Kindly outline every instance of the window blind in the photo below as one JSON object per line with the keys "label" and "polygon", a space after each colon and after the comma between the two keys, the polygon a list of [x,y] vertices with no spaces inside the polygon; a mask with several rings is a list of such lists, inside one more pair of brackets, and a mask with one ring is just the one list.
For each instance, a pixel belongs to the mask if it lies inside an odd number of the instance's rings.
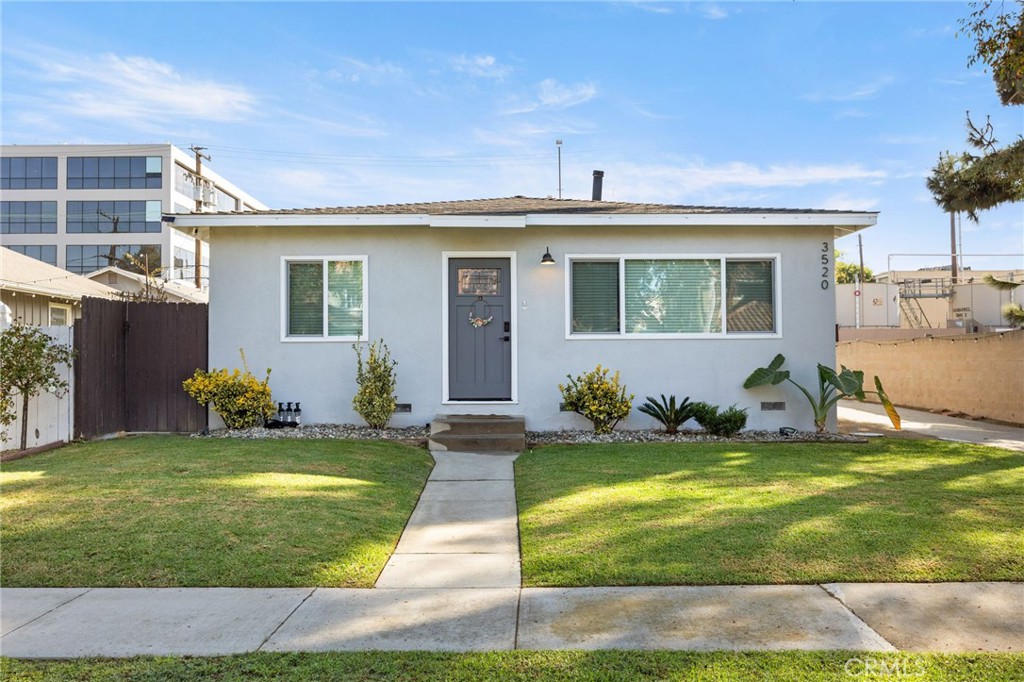
{"label": "window blind", "polygon": [[571,272],[572,322],[571,329],[572,333],[619,333],[619,262],[583,262],[573,261]]}
{"label": "window blind", "polygon": [[363,336],[363,263],[359,261],[329,261],[328,266],[327,298],[328,302],[328,336]]}
{"label": "window blind", "polygon": [[288,264],[288,336],[321,336],[323,332],[323,264],[319,262],[293,262]]}
{"label": "window blind", "polygon": [[747,261],[728,260],[727,265],[726,281],[727,289],[727,329],[729,333],[740,332],[775,332],[774,302],[773,261],[769,260]]}
{"label": "window blind", "polygon": [[721,260],[629,260],[625,261],[626,329],[627,333],[652,334],[679,333],[721,333],[721,292]]}

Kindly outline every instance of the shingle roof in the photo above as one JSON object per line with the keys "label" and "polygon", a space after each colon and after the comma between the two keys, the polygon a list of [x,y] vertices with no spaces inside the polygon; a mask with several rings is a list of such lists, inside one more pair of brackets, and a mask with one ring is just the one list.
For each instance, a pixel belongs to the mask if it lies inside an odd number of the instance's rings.
{"label": "shingle roof", "polygon": [[470,215],[507,216],[533,214],[792,214],[844,214],[852,211],[770,208],[746,208],[580,200],[574,199],[534,198],[521,196],[503,198],[344,207],[278,209],[245,212],[249,215],[393,215],[423,214],[430,215]]}

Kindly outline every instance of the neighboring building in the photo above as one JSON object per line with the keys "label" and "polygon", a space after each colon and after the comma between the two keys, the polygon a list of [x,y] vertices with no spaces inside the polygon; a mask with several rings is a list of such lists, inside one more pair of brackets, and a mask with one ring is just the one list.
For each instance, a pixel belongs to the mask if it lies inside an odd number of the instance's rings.
{"label": "neighboring building", "polygon": [[121,293],[110,287],[5,248],[0,248],[0,316],[7,322],[20,320],[26,324],[37,326],[69,326],[81,316],[81,301],[82,297],[117,298]]}
{"label": "neighboring building", "polygon": [[[354,342],[383,338],[397,363],[398,426],[424,424],[439,414],[523,414],[530,429],[589,428],[584,418],[560,410],[559,382],[600,365],[617,370],[639,406],[647,395],[665,394],[749,408],[748,428],[809,427],[813,418],[805,399],[786,385],[747,391],[741,385],[750,372],[783,352],[796,380],[814,386],[817,362],[832,365],[835,359],[834,239],[874,225],[876,212],[721,208],[514,197],[499,199],[343,208],[176,216],[178,226],[207,234],[217,255],[211,274],[209,364],[215,367],[239,367],[238,349],[243,346],[250,369],[258,374],[270,366],[274,401],[301,401],[305,422],[360,422],[350,405],[356,390]],[[619,428],[651,428],[653,420],[635,411]]]}
{"label": "neighboring building", "polygon": [[[172,303],[208,303],[208,290],[198,290],[190,283],[179,281],[165,281],[158,278],[149,278],[145,275],[115,267],[107,267],[89,274],[87,278],[93,281],[102,283],[121,292],[128,298],[140,297],[136,300],[145,300],[164,301]],[[148,287],[150,293],[145,293]]]}
{"label": "neighboring building", "polygon": [[[160,219],[163,214],[195,211],[197,198],[203,211],[247,211],[267,207],[205,166],[197,179],[194,157],[170,144],[149,145],[5,145],[0,148],[0,243],[15,251],[78,274],[87,274],[111,265],[138,271],[158,271],[164,279],[195,284],[196,239]],[[209,254],[206,245],[200,245],[200,274],[205,283]]]}
{"label": "neighboring building", "polygon": [[939,267],[881,273],[875,277],[876,282],[897,286],[899,290],[900,326],[906,329],[936,329],[957,328],[972,332],[1006,327],[1000,310],[1004,304],[1024,298],[1024,290],[1018,293],[997,290],[983,282],[987,274],[1002,280],[1024,282],[1024,269],[983,270],[961,269],[956,283],[951,278],[951,265]]}
{"label": "neighboring building", "polygon": [[862,328],[866,327],[889,328],[899,328],[901,317],[900,312],[899,287],[895,285],[875,282],[836,284],[837,324],[841,327]]}

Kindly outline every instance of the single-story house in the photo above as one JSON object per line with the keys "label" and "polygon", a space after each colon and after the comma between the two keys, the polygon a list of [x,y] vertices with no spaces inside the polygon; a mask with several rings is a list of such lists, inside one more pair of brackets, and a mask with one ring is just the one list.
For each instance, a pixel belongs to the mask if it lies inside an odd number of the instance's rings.
{"label": "single-story house", "polygon": [[81,315],[81,300],[85,297],[116,299],[119,295],[118,291],[106,285],[3,247],[0,251],[0,317],[10,321],[19,320],[26,324],[37,326],[71,326]]}
{"label": "single-story house", "polygon": [[876,212],[700,207],[514,196],[509,198],[340,208],[293,209],[174,216],[180,229],[195,229],[212,244],[216,258],[211,264],[209,355],[211,367],[240,367],[239,348],[244,348],[250,369],[259,376],[269,366],[274,401],[300,401],[306,423],[361,423],[350,405],[356,390],[354,342],[383,338],[397,363],[397,392],[401,410],[391,421],[396,426],[425,424],[439,414],[522,414],[531,430],[590,428],[582,417],[561,410],[560,381],[600,365],[618,370],[629,391],[636,394],[633,412],[618,428],[649,428],[655,422],[635,409],[649,395],[665,394],[749,408],[748,428],[811,427],[813,416],[803,397],[784,385],[747,391],[741,385],[750,372],[783,352],[796,379],[816,385],[816,363],[834,364],[836,307],[832,261],[834,239],[875,224]]}
{"label": "single-story house", "polygon": [[118,290],[128,296],[140,296],[149,287],[153,288],[153,300],[164,300],[170,303],[208,303],[208,295],[206,291],[197,288],[180,280],[165,280],[159,277],[149,278],[144,274],[123,269],[116,266],[108,266],[85,275],[88,279],[99,282]]}

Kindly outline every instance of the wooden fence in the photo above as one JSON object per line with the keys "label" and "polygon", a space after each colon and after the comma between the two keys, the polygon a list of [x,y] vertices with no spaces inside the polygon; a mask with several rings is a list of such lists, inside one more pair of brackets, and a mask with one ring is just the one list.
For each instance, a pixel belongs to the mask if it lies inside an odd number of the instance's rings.
{"label": "wooden fence", "polygon": [[120,432],[194,432],[207,428],[207,411],[184,393],[182,383],[198,368],[207,369],[208,307],[202,304],[149,303],[116,301],[88,298],[83,300],[82,318],[75,322],[75,435],[86,438]]}

